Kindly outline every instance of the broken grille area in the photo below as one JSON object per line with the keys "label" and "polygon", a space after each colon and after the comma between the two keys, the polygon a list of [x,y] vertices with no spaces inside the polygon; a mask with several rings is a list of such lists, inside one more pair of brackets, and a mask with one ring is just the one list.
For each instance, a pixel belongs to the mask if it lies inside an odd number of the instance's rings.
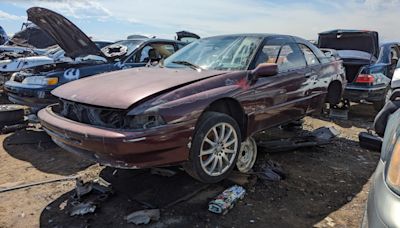
{"label": "broken grille area", "polygon": [[59,104],[59,108],[58,113],[62,116],[68,119],[82,123],[103,127],[112,128],[125,129],[129,128],[129,120],[130,118],[126,116],[126,110],[121,110],[102,108],[78,103],[60,99]]}

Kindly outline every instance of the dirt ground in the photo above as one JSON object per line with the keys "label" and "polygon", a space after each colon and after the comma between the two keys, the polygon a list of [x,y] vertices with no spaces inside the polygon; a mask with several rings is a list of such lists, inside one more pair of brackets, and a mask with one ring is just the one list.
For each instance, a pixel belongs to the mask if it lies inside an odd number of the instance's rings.
{"label": "dirt ground", "polygon": [[[99,176],[112,184],[115,194],[99,204],[94,213],[82,216],[69,217],[75,181],[63,181],[0,193],[0,227],[116,227],[135,226],[127,223],[124,217],[134,211],[143,209],[143,201],[148,207],[161,208],[161,219],[157,222],[153,222],[146,227],[359,227],[364,209],[371,177],[379,158],[379,154],[362,149],[358,146],[358,133],[371,126],[375,113],[371,107],[366,105],[356,105],[351,108],[348,121],[333,121],[323,117],[316,118],[306,117],[303,130],[291,131],[274,130],[274,134],[270,132],[260,133],[256,138],[263,139],[273,137],[276,132],[281,136],[301,134],[325,126],[334,126],[340,133],[339,137],[328,145],[277,153],[267,153],[260,146],[256,168],[271,160],[280,163],[287,177],[279,182],[269,182],[253,179],[244,185],[248,194],[227,214],[223,216],[212,214],[207,209],[208,201],[233,183],[229,179],[218,184],[208,185],[197,182],[176,167],[178,173],[170,178],[151,174],[146,170],[118,170],[97,165],[74,156],[57,147],[43,131],[32,129],[24,130],[14,133],[0,136],[3,147],[0,150],[0,189],[21,184],[77,175],[86,180],[90,180]],[[204,189],[186,201],[170,206],[170,203],[199,189]]]}

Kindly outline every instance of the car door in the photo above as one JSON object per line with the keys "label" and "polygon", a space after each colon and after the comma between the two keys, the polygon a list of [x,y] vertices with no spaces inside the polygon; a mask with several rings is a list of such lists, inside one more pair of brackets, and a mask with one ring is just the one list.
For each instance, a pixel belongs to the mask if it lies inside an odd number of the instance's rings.
{"label": "car door", "polygon": [[254,67],[262,63],[277,63],[280,72],[275,76],[260,78],[255,82],[252,89],[256,97],[262,98],[262,103],[258,103],[255,109],[253,118],[254,129],[260,130],[285,123],[291,120],[295,120],[301,118],[305,113],[309,105],[306,92],[309,82],[309,73],[304,56],[296,43],[291,39],[284,37],[267,39],[255,59]]}
{"label": "car door", "polygon": [[307,88],[305,88],[307,97],[310,101],[310,105],[307,111],[310,112],[315,111],[320,105],[321,97],[324,93],[324,92],[328,86],[328,81],[324,80],[323,76],[319,78],[319,76],[324,74],[323,72],[323,68],[319,59],[315,54],[311,48],[305,44],[299,42],[298,44],[306,60],[307,66],[307,73],[306,77],[308,81],[307,84]]}

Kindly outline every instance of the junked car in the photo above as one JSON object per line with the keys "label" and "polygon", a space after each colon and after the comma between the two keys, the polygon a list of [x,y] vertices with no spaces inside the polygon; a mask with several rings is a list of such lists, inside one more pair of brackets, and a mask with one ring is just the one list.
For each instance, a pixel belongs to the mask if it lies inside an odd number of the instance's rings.
{"label": "junked car", "polygon": [[13,35],[5,44],[0,46],[0,59],[2,60],[13,59],[23,57],[39,55],[43,55],[45,53],[55,45],[56,45],[55,40],[44,31],[33,23],[23,23],[21,30]]}
{"label": "junked car", "polygon": [[36,24],[53,37],[57,43],[65,52],[64,56],[72,59],[72,62],[64,62],[45,69],[34,69],[21,71],[14,74],[4,87],[10,101],[19,104],[27,105],[35,109],[41,108],[58,101],[49,93],[58,86],[71,81],[101,73],[119,70],[132,67],[144,66],[150,62],[161,61],[185,45],[185,43],[173,40],[142,38],[144,39],[137,39],[123,40],[100,49],[93,41],[71,22],[62,16],[52,11],[43,8],[33,7],[28,10],[28,19]]}
{"label": "junked car", "polygon": [[132,169],[181,164],[190,175],[203,182],[218,182],[227,176],[235,166],[248,171],[254,163],[254,146],[241,147],[242,144],[255,145],[252,136],[257,132],[301,118],[308,114],[320,112],[321,108],[326,101],[339,102],[345,83],[345,73],[341,61],[333,61],[312,44],[301,38],[283,35],[256,34],[218,36],[202,39],[191,43],[165,60],[160,67],[130,69],[103,74],[68,83],[53,90],[52,94],[59,98],[59,104],[49,106],[38,113],[42,126],[59,146],[67,150],[109,166]]}
{"label": "junked car", "polygon": [[380,151],[381,153],[380,160],[372,178],[367,204],[361,227],[365,228],[372,227],[400,227],[400,219],[399,215],[400,211],[400,126],[399,122],[400,118],[400,110],[396,110],[388,119],[388,124],[384,135],[383,144]]}
{"label": "junked car", "polygon": [[344,98],[354,102],[367,101],[372,102],[376,110],[380,111],[390,96],[390,83],[400,54],[399,43],[389,43],[379,44],[379,37],[378,33],[373,31],[351,30],[334,30],[325,32],[319,34],[318,44],[319,48],[324,48],[335,49],[344,63],[346,71],[346,76],[348,83],[345,90]]}
{"label": "junked car", "polygon": [[[17,58],[16,59],[0,60],[0,74],[4,77],[10,79],[11,75],[16,72],[27,69],[35,68],[35,72],[42,72],[47,70],[50,68],[54,68],[58,64],[64,63],[68,63],[73,64],[75,60],[71,58],[64,55],[66,52],[57,46],[50,49],[42,55],[33,56]],[[102,48],[113,43],[114,42],[102,41],[94,41],[94,42],[98,48]]]}

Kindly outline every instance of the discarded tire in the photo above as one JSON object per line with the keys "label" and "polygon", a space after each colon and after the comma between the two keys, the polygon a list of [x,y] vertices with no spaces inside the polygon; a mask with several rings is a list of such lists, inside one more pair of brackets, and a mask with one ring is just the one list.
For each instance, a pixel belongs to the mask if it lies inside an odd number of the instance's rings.
{"label": "discarded tire", "polygon": [[8,125],[12,125],[20,123],[24,121],[25,111],[25,107],[20,105],[8,104],[4,105],[0,105],[0,125],[3,126]]}

